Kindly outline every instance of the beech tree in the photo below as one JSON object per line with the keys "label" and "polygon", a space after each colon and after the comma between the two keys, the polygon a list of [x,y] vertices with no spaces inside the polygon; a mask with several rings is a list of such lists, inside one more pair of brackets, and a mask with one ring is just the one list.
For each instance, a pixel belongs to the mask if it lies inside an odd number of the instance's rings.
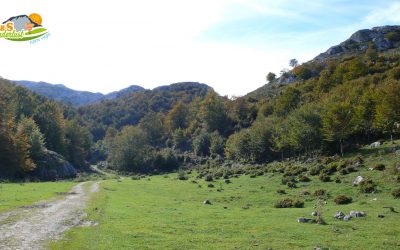
{"label": "beech tree", "polygon": [[343,148],[343,143],[354,130],[355,128],[355,112],[352,106],[349,102],[330,102],[325,108],[322,113],[322,125],[323,123],[322,131],[326,141],[338,142],[340,147],[340,152],[342,156],[344,155]]}

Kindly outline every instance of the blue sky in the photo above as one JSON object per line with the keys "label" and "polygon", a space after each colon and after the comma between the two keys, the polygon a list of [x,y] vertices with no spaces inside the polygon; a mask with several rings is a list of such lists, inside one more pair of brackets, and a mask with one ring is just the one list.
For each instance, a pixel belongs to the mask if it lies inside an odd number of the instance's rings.
{"label": "blue sky", "polygon": [[[49,29],[51,35],[48,40],[32,45],[28,43],[15,43],[0,39],[1,56],[8,59],[0,62],[0,76],[15,80],[29,80],[63,84],[75,89],[107,93],[134,84],[149,88],[181,81],[199,81],[210,85],[221,95],[243,95],[265,84],[265,75],[270,71],[277,73],[288,65],[290,58],[297,58],[301,63],[310,60],[322,52],[346,39],[357,30],[383,25],[400,24],[400,0],[358,1],[328,0],[313,1],[297,0],[158,0],[136,1],[114,0],[57,0],[42,0],[34,3],[30,0],[20,0],[19,4],[4,2],[0,11],[0,18],[5,20],[12,16],[23,14],[38,13],[42,16],[44,26]],[[34,62],[23,68],[14,66],[21,64],[21,58],[28,58]]]}

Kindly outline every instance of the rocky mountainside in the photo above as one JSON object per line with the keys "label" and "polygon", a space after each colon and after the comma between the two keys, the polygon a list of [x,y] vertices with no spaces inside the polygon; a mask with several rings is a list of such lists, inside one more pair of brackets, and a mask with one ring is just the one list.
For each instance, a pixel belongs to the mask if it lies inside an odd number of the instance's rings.
{"label": "rocky mountainside", "polygon": [[382,52],[390,49],[398,47],[400,40],[400,26],[382,26],[380,27],[375,27],[371,29],[366,29],[360,30],[356,32],[348,39],[338,45],[334,46],[330,48],[325,52],[317,56],[314,60],[324,61],[329,58],[340,56],[345,54],[365,52],[371,42],[377,50]]}
{"label": "rocky mountainside", "polygon": [[[317,64],[324,65],[327,60],[333,60],[362,54],[366,52],[370,44],[379,52],[389,51],[400,47],[400,26],[382,26],[380,27],[375,27],[371,29],[365,29],[357,31],[346,40],[338,45],[333,46],[325,52],[320,54],[312,60],[303,64],[301,67],[297,67],[298,70],[305,65]],[[272,97],[280,93],[282,86],[298,82],[305,79],[299,79],[296,75],[296,69],[286,72],[273,81],[247,94],[246,97],[258,99]],[[311,77],[316,77],[319,75],[310,72]]]}
{"label": "rocky mountainside", "polygon": [[88,92],[90,91],[79,91],[71,89],[61,84],[52,84],[43,82],[21,81],[14,81],[15,84],[26,87],[34,92],[45,96],[51,99],[59,101],[76,106],[81,106],[98,102],[102,100],[106,100],[113,99],[117,98],[128,93],[140,91],[145,89],[139,86],[133,85],[127,88],[107,94]]}

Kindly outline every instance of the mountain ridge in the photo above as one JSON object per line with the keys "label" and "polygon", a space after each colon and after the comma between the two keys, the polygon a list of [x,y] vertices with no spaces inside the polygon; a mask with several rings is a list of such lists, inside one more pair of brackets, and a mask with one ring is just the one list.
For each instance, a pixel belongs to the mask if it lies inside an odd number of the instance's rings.
{"label": "mountain ridge", "polygon": [[40,82],[29,81],[25,80],[19,81],[12,81],[17,85],[25,87],[38,94],[43,95],[51,99],[76,106],[81,106],[91,104],[105,100],[114,99],[129,93],[134,92],[146,90],[142,87],[137,85],[132,85],[126,88],[106,94],[103,94],[99,92],[82,91],[76,90],[69,88],[62,84],[53,84],[40,81]]}

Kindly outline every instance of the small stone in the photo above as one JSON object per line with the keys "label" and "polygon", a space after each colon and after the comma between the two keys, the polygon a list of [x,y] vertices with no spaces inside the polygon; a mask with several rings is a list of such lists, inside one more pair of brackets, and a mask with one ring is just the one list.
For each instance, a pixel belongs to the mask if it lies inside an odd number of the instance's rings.
{"label": "small stone", "polygon": [[343,217],[343,221],[349,221],[352,217],[349,215],[347,215]]}
{"label": "small stone", "polygon": [[372,143],[370,146],[370,147],[375,148],[379,147],[380,145],[381,147],[381,143],[379,141]]}
{"label": "small stone", "polygon": [[318,216],[321,215],[317,212],[312,212],[311,215],[314,216]]}
{"label": "small stone", "polygon": [[345,216],[346,215],[342,212],[340,211],[336,213],[334,217],[334,218],[339,219],[343,219]]}
{"label": "small stone", "polygon": [[355,211],[350,211],[350,212],[349,216],[352,217],[364,217],[366,216],[365,212]]}
{"label": "small stone", "polygon": [[364,179],[362,176],[357,176],[353,182],[353,186],[356,186],[360,184]]}
{"label": "small stone", "polygon": [[311,221],[311,219],[305,218],[298,218],[297,222],[298,220],[298,223],[307,223]]}
{"label": "small stone", "polygon": [[211,200],[206,199],[208,200],[204,200],[203,204],[205,205],[209,205],[213,204],[209,201]]}

